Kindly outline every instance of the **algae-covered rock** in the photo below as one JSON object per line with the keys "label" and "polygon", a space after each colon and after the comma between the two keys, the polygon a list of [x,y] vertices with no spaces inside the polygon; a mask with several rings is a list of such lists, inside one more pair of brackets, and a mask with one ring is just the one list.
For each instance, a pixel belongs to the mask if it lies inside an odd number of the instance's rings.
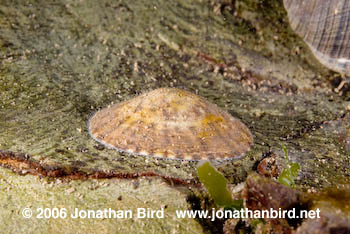
{"label": "algae-covered rock", "polygon": [[[338,163],[349,159],[336,147],[323,143],[324,138],[309,141],[309,135],[325,121],[335,119],[343,114],[347,103],[329,91],[329,74],[318,68],[312,59],[300,60],[300,54],[289,53],[297,43],[294,34],[289,29],[282,5],[256,5],[244,1],[237,3],[235,16],[226,16],[227,12],[212,12],[213,8],[201,2],[124,2],[110,2],[106,0],[100,4],[63,1],[56,4],[49,1],[28,4],[5,1],[1,8],[5,22],[1,27],[1,56],[3,60],[1,68],[1,96],[2,100],[0,126],[5,130],[0,133],[0,148],[3,152],[2,163],[10,167],[16,167],[10,152],[26,154],[26,158],[21,163],[38,164],[45,170],[58,169],[64,174],[75,172],[103,177],[145,174],[149,173],[179,179],[186,183],[191,183],[196,180],[194,164],[175,161],[165,161],[127,155],[103,147],[92,140],[87,131],[87,121],[93,113],[111,103],[129,99],[137,94],[160,87],[179,87],[196,93],[208,99],[243,121],[250,129],[255,137],[255,147],[245,159],[218,166],[232,182],[242,181],[254,163],[262,154],[279,145],[277,141],[284,140],[290,152],[291,160],[301,163],[301,177],[313,176],[312,180],[318,177],[321,184],[332,184],[339,180],[346,180],[349,173],[348,163]],[[314,172],[314,164],[308,165],[319,154],[317,144],[325,144],[323,155],[333,160],[326,165],[329,170],[338,172],[327,175],[333,179],[322,178],[323,166],[321,162],[317,164],[321,171]],[[268,7],[274,7],[277,14],[266,15]],[[264,20],[267,24],[264,31],[259,22]],[[270,21],[273,16],[280,22]]]}
{"label": "algae-covered rock", "polygon": [[[170,183],[191,186],[199,184],[196,172],[195,163],[133,156],[103,147],[88,135],[87,123],[91,115],[113,102],[121,102],[144,92],[163,87],[177,87],[200,95],[242,121],[252,132],[255,144],[245,158],[214,165],[231,183],[243,182],[256,164],[265,154],[274,153],[277,161],[284,158],[280,146],[281,140],[288,149],[290,162],[300,164],[300,173],[295,180],[296,186],[312,190],[349,182],[350,173],[347,143],[348,127],[345,114],[349,105],[346,84],[342,93],[332,92],[339,82],[339,76],[322,67],[314,58],[301,39],[296,36],[289,27],[286,14],[280,1],[265,0],[257,2],[248,0],[232,1],[113,1],[109,0],[95,1],[4,1],[0,5],[0,164],[19,173],[13,174],[4,169],[4,180],[18,181],[44,177],[71,179],[87,179],[80,184],[79,180],[72,182],[75,192],[86,196],[91,192],[87,188],[94,178],[115,178],[136,179],[142,177],[163,177]],[[7,205],[7,200],[22,199],[21,204],[37,204],[35,199],[40,193],[41,199],[52,202],[52,206],[68,206],[68,203],[59,203],[57,199],[65,194],[54,182],[52,190],[44,187],[41,180],[34,184],[38,189],[32,190],[21,183],[16,191],[7,197],[7,182],[1,188],[2,206],[9,233],[17,228],[14,224],[19,222],[30,231],[40,226],[44,232],[52,232],[64,227],[76,228],[76,224],[64,225],[68,220],[23,220],[18,214],[22,207]],[[103,228],[102,223],[96,221],[96,227],[84,220],[84,229],[89,230]],[[156,219],[149,221],[149,226],[159,228],[167,222]],[[115,179],[115,186],[124,183],[123,191],[129,191],[131,183]],[[92,206],[95,200],[110,202],[110,196],[104,200],[99,198],[80,201]],[[155,200],[169,196],[170,190],[165,190],[154,196]],[[118,227],[130,232],[128,219],[125,224]],[[189,228],[195,230],[198,226],[190,220]],[[32,174],[40,177],[24,176],[18,174]],[[334,131],[339,125],[341,136]],[[25,196],[26,191],[33,191],[31,196]],[[344,123],[327,125],[333,121]],[[186,201],[183,195],[179,202]],[[112,228],[104,232],[116,230]]]}
{"label": "algae-covered rock", "polygon": [[[202,233],[204,229],[193,219],[185,218],[181,219],[176,217],[176,210],[185,210],[190,208],[186,201],[187,192],[183,189],[178,189],[170,187],[160,179],[122,180],[118,179],[100,180],[87,180],[83,181],[75,180],[70,181],[52,180],[35,176],[18,176],[6,169],[0,169],[0,195],[1,199],[0,208],[1,233],[120,233],[171,233],[178,232],[185,233],[189,232]],[[84,216],[84,211],[88,212],[90,210],[95,212],[107,210],[104,216]],[[144,217],[146,211],[162,211],[157,218],[157,215]],[[76,218],[77,209],[81,214],[80,218]],[[107,211],[112,210],[116,212],[117,216]]]}

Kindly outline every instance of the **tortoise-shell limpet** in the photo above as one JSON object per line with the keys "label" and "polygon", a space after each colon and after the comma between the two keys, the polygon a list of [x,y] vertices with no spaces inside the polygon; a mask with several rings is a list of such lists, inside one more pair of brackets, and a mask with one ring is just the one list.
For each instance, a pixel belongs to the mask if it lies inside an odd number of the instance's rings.
{"label": "tortoise-shell limpet", "polygon": [[150,156],[161,158],[188,160],[201,160],[210,159],[215,160],[240,158],[249,150],[253,142],[253,138],[248,128],[241,122],[225,111],[201,97],[192,93],[180,89],[172,88],[160,88],[149,92],[145,93],[132,99],[109,106],[97,112],[90,118],[88,126],[90,135],[96,140],[106,146],[112,148],[132,154]]}

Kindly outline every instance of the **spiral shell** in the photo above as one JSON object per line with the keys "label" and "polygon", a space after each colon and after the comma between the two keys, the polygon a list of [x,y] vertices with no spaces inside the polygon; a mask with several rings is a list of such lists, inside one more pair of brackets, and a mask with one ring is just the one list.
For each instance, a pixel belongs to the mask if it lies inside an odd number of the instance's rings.
{"label": "spiral shell", "polygon": [[291,27],[300,36],[301,36],[311,49],[316,58],[324,65],[330,69],[346,75],[350,75],[350,0],[284,0],[284,6],[287,11]]}
{"label": "spiral shell", "polygon": [[252,136],[248,128],[241,122],[215,105],[192,93],[183,90],[172,88],[160,88],[129,100],[108,107],[97,112],[89,121],[89,132],[92,137],[99,142],[109,147],[132,154],[185,160],[218,159],[238,158],[244,155],[249,150],[253,140]]}

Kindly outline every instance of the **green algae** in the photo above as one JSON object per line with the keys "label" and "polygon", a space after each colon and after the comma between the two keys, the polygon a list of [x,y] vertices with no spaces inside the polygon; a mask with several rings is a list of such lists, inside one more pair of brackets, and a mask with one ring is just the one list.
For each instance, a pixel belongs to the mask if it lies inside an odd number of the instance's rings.
{"label": "green algae", "polygon": [[199,179],[204,185],[208,191],[211,197],[217,205],[222,207],[229,208],[234,208],[238,209],[242,207],[241,201],[237,200],[233,201],[232,195],[227,188],[227,179],[219,172],[208,162],[205,162],[197,166],[197,172]]}
{"label": "green algae", "polygon": [[300,165],[297,163],[289,163],[288,152],[288,151],[285,145],[281,144],[284,155],[286,167],[283,169],[278,179],[279,183],[280,183],[287,186],[294,187],[295,184],[294,179],[294,178],[298,176],[300,169]]}

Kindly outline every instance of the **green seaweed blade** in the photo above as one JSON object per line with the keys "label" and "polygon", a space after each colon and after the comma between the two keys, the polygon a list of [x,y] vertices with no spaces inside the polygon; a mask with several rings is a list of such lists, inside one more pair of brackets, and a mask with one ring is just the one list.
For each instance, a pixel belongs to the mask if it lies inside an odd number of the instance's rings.
{"label": "green seaweed blade", "polygon": [[242,207],[242,200],[233,200],[231,194],[227,188],[227,179],[218,171],[207,161],[197,167],[197,172],[199,179],[204,185],[213,199],[217,206],[228,208],[234,208],[238,209],[238,208]]}

